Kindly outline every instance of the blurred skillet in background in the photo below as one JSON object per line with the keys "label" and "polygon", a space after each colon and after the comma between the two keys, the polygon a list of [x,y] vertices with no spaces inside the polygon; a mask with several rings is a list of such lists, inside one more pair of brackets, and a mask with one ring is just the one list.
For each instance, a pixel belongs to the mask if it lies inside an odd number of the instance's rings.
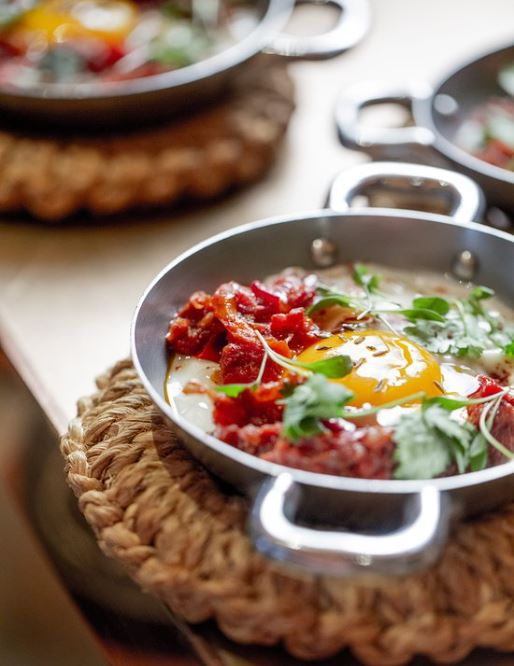
{"label": "blurred skillet in background", "polygon": [[[85,0],[10,0],[5,7],[0,7],[0,46],[4,67],[0,69],[0,108],[5,117],[76,128],[102,126],[163,118],[212,100],[222,94],[236,73],[261,52],[300,59],[330,58],[340,54],[360,41],[369,27],[369,9],[367,0],[299,0],[299,4],[321,4],[339,9],[339,15],[335,27],[321,35],[297,37],[282,33],[296,6],[296,0],[266,0],[231,2],[224,0],[194,0],[167,2],[175,12],[180,5],[188,6],[176,18],[183,23],[164,44],[167,57],[180,51],[180,44],[191,51],[193,41],[197,40],[198,46],[191,58],[163,60],[156,67],[156,59],[140,59],[147,68],[134,76],[130,75],[131,64],[126,60],[138,56],[139,46],[116,62],[120,54],[114,54],[114,75],[108,81],[89,73],[89,77],[74,76],[74,63],[88,47],[92,35],[116,50],[127,33],[132,40],[143,18],[151,32],[151,19],[163,19],[163,3],[157,1],[136,3],[125,0],[102,2]],[[225,25],[226,33],[216,48],[202,49],[201,42],[210,29],[216,43],[220,12],[230,16],[236,7],[244,11],[239,26]],[[51,59],[58,55],[63,76],[54,77]],[[165,17],[167,29],[173,28],[175,13]],[[197,16],[203,17],[197,23],[194,36],[190,29]],[[27,49],[26,34],[37,37]],[[41,63],[41,50],[46,50],[43,63],[34,67],[34,62]],[[41,76],[40,66],[51,73]],[[9,73],[11,64],[16,73]],[[123,74],[128,66],[129,76]]]}
{"label": "blurred skillet in background", "polygon": [[[404,160],[408,158],[423,162],[433,161],[434,151],[458,169],[476,180],[485,191],[489,204],[499,206],[509,212],[514,212],[514,44],[485,54],[453,70],[437,82],[433,88],[426,84],[407,85],[401,89],[388,88],[380,83],[357,84],[346,89],[342,94],[337,105],[336,116],[339,134],[343,145],[352,149],[364,151],[372,157]],[[386,103],[394,103],[411,110],[415,126],[384,128],[364,128],[359,122],[361,111],[366,107]]]}

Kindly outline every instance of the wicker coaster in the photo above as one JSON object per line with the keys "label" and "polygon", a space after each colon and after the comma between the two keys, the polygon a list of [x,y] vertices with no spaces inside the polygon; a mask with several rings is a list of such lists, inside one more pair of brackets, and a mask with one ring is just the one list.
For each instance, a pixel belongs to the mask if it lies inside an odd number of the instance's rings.
{"label": "wicker coaster", "polygon": [[429,572],[400,579],[363,579],[356,581],[294,576],[263,558],[253,550],[244,530],[247,508],[246,500],[228,492],[200,467],[176,439],[142,387],[130,362],[122,361],[98,380],[98,393],[79,402],[79,414],[61,441],[69,482],[104,552],[120,561],[140,585],[166,602],[174,613],[192,623],[215,617],[223,633],[238,642],[274,645],[282,642],[291,654],[304,659],[323,658],[348,646],[363,663],[383,666],[405,664],[418,653],[449,664],[460,659],[477,646],[514,651],[514,505],[457,527],[440,563]]}
{"label": "wicker coaster", "polygon": [[286,129],[294,107],[294,90],[284,64],[270,57],[262,56],[238,78],[233,90],[218,104],[198,111],[192,116],[152,128],[115,135],[72,137],[34,137],[22,135],[13,131],[0,130],[0,212],[9,213],[26,211],[39,218],[56,223],[81,210],[101,215],[118,213],[132,208],[172,204],[182,199],[203,199],[217,196],[233,186],[241,185],[258,179],[270,165]]}

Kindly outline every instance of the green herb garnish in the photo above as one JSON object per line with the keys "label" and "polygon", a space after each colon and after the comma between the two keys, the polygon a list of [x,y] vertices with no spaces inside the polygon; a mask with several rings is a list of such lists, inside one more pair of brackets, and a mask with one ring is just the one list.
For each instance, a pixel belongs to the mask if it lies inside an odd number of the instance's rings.
{"label": "green herb garnish", "polygon": [[166,67],[177,68],[193,64],[204,58],[210,47],[210,42],[205,31],[198,27],[194,26],[190,20],[176,20],[170,19],[158,35],[149,44],[150,60],[159,63]]}
{"label": "green herb garnish", "polygon": [[307,313],[310,317],[314,313],[320,310],[336,305],[349,308],[356,309],[360,309],[360,304],[359,300],[345,294],[325,289],[318,288],[318,293],[321,293],[321,298],[307,309]]}
{"label": "green herb garnish", "polygon": [[[422,400],[420,410],[401,416],[394,429],[393,439],[396,445],[394,456],[397,465],[394,475],[396,479],[424,479],[436,477],[454,463],[461,474],[467,470],[478,471],[486,467],[488,445],[492,446],[509,459],[514,459],[514,454],[493,436],[491,432],[496,414],[503,398],[512,389],[506,388],[495,395],[474,399],[444,396],[429,398],[422,391],[386,404],[365,409],[344,409],[353,397],[353,393],[343,386],[331,383],[322,375],[312,374],[306,382],[293,388],[283,402],[285,406],[283,436],[294,442],[326,431],[322,421],[334,418],[353,420],[373,415],[382,410]],[[477,430],[469,421],[461,422],[452,417],[452,412],[465,407],[484,404]]]}
{"label": "green herb garnish", "polygon": [[[487,449],[488,443],[509,459],[514,459],[514,454],[493,436],[491,432],[496,414],[503,398],[511,390],[507,388],[497,394],[478,399],[454,398],[443,396],[424,400],[421,410],[401,417],[394,431],[394,439],[396,446],[394,457],[397,464],[394,478],[403,479],[416,479],[431,478],[442,473],[453,461],[461,474],[467,470],[478,471],[487,465]],[[462,407],[487,403],[481,411],[478,430],[468,422],[460,423],[451,416],[451,412]]]}
{"label": "green herb garnish", "polygon": [[255,391],[261,382],[268,359],[290,371],[303,376],[309,377],[314,373],[332,379],[342,378],[351,372],[353,365],[351,358],[346,355],[339,355],[317,361],[310,363],[301,362],[294,359],[290,359],[278,353],[270,347],[260,332],[256,330],[255,331],[264,349],[264,354],[257,378],[254,382],[248,383],[216,385],[216,391],[224,394],[230,397],[236,397],[245,390],[250,390]]}
{"label": "green herb garnish", "polygon": [[309,377],[313,373],[317,373],[333,379],[344,377],[351,371],[353,364],[349,356],[343,355],[339,355],[311,363],[306,363],[288,358],[278,353],[270,347],[260,332],[256,330],[254,330],[264,348],[265,353],[274,362],[288,370],[297,374]]}
{"label": "green herb garnish", "polygon": [[432,300],[432,305],[442,317],[442,321],[429,321],[422,317],[408,318],[415,324],[406,328],[405,332],[421,344],[429,351],[440,354],[451,354],[461,357],[479,358],[485,350],[497,347],[503,348],[507,356],[514,337],[514,332],[504,328],[501,319],[491,314],[484,306],[483,302],[494,296],[494,291],[484,286],[474,287],[467,298],[448,301],[439,297],[425,297],[414,299],[413,305],[426,305]]}
{"label": "green herb garnish", "polygon": [[342,293],[323,286],[318,287],[317,291],[320,297],[307,311],[308,316],[318,311],[335,305],[351,308],[359,313],[357,319],[361,319],[368,314],[382,320],[391,329],[390,324],[384,320],[383,315],[392,314],[405,317],[412,322],[420,320],[435,321],[441,323],[445,321],[444,315],[448,312],[450,306],[444,299],[437,297],[421,297],[414,299],[411,308],[389,307],[378,307],[376,296],[380,295],[382,299],[387,299],[386,295],[379,291],[380,279],[378,275],[370,274],[365,267],[360,264],[356,264],[353,274],[353,278],[357,285],[361,286],[365,292],[365,298]]}
{"label": "green herb garnish", "polygon": [[255,391],[262,381],[266,365],[268,358],[268,354],[265,352],[255,381],[250,383],[236,383],[220,385],[216,385],[216,391],[230,397],[235,398],[239,396],[243,391],[248,390]]}
{"label": "green herb garnish", "polygon": [[324,376],[317,374],[313,374],[304,383],[297,386],[288,397],[284,398],[285,409],[284,418],[283,436],[294,442],[304,437],[312,436],[325,431],[322,421],[332,418],[340,417],[344,406],[353,398],[353,393],[342,385],[328,382]]}
{"label": "green herb garnish", "polygon": [[355,283],[359,286],[361,286],[368,295],[380,292],[379,291],[380,279],[382,278],[377,274],[371,274],[363,264],[358,263],[354,265],[352,276]]}
{"label": "green herb garnish", "polygon": [[438,296],[422,296],[414,299],[412,304],[414,309],[423,309],[438,313],[439,315],[444,316],[449,312],[451,306],[447,300]]}

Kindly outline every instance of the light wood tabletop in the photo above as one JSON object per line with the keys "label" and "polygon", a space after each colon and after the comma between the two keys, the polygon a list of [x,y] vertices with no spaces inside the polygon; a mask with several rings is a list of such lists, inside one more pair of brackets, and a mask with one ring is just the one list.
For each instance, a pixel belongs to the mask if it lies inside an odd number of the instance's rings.
{"label": "light wood tabletop", "polygon": [[[58,430],[63,431],[74,413],[77,397],[92,391],[94,377],[128,353],[130,320],[137,300],[155,273],[183,250],[214,233],[245,222],[283,213],[320,208],[332,179],[339,170],[365,158],[340,147],[334,127],[334,106],[338,92],[350,83],[371,80],[397,84],[417,80],[434,81],[451,66],[486,49],[513,39],[514,7],[512,0],[430,0],[373,0],[373,27],[363,42],[352,51],[332,61],[294,64],[290,67],[297,86],[298,107],[276,164],[264,180],[217,203],[180,212],[143,216],[128,216],[115,224],[80,224],[51,226],[22,220],[0,222],[0,340],[8,355]],[[321,9],[305,9],[297,22],[314,30],[328,21]]]}

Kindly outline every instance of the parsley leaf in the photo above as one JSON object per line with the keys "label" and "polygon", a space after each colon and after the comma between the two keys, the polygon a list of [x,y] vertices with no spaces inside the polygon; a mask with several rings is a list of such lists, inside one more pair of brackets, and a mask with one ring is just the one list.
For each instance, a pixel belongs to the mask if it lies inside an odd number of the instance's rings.
{"label": "parsley leaf", "polygon": [[298,385],[290,395],[284,399],[285,408],[283,420],[284,425],[282,435],[294,442],[301,438],[315,435],[325,430],[321,420],[339,417],[343,408],[353,397],[353,393],[342,385],[329,382],[325,377],[319,374],[312,374],[305,383]]}

